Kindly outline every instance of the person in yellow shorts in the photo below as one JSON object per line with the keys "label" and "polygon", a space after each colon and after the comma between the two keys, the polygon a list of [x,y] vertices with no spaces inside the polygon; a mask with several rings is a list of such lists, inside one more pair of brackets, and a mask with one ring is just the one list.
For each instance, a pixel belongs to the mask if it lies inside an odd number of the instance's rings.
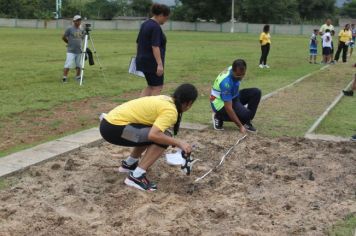
{"label": "person in yellow shorts", "polygon": [[186,153],[191,153],[192,148],[190,144],[184,141],[172,137],[170,129],[173,127],[173,132],[175,136],[178,132],[183,112],[189,110],[196,99],[198,95],[197,89],[191,84],[182,84],[177,88],[172,96],[166,96],[162,95],[156,96],[148,96],[129,101],[113,109],[101,120],[100,127],[100,132],[103,138],[108,142],[112,144],[121,146],[134,147],[129,157],[123,161],[119,171],[125,173],[129,173],[125,181],[126,185],[142,190],[149,191],[153,191],[157,190],[156,184],[150,182],[146,177],[146,172],[164,152],[168,146],[177,146]]}
{"label": "person in yellow shorts", "polygon": [[337,62],[339,59],[341,51],[342,51],[342,59],[344,63],[347,61],[347,57],[348,47],[352,39],[352,33],[350,29],[350,25],[348,24],[346,24],[343,30],[340,31],[338,37],[339,35],[339,42],[337,52],[336,52],[334,60]]}

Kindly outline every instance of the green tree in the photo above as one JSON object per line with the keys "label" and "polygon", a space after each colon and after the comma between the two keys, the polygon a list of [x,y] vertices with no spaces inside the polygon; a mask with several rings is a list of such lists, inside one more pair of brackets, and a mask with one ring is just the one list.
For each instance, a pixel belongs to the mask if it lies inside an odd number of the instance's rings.
{"label": "green tree", "polygon": [[26,18],[30,19],[34,19],[38,18],[38,12],[54,12],[55,10],[55,5],[52,0],[0,0],[0,14],[1,14],[7,17]]}
{"label": "green tree", "polygon": [[182,5],[178,5],[175,9],[173,13],[173,19],[178,20],[197,21],[195,20],[201,19],[209,21],[213,20],[219,23],[228,21],[231,17],[231,0],[181,0]]}
{"label": "green tree", "polygon": [[340,13],[343,17],[344,16],[352,18],[356,18],[356,0],[349,0],[349,1],[345,3],[343,7],[341,9]]}
{"label": "green tree", "polygon": [[132,15],[137,16],[149,16],[150,12],[150,8],[152,4],[152,0],[132,0],[131,5],[130,3],[130,7],[132,10]]}
{"label": "green tree", "polygon": [[282,23],[298,18],[298,13],[297,8],[298,6],[296,0],[278,0],[280,1],[272,0],[243,0],[241,8],[242,19],[245,21],[257,23]]}
{"label": "green tree", "polygon": [[88,14],[87,17],[99,19],[103,19],[110,20],[114,17],[119,13],[123,13],[125,8],[127,8],[127,6],[126,1],[120,0],[113,1],[107,0],[96,0],[92,2],[88,2],[85,6],[85,13]]}
{"label": "green tree", "polygon": [[298,0],[298,9],[300,17],[303,20],[309,20],[322,19],[333,16],[335,12],[335,0],[322,0],[324,1],[316,0]]}

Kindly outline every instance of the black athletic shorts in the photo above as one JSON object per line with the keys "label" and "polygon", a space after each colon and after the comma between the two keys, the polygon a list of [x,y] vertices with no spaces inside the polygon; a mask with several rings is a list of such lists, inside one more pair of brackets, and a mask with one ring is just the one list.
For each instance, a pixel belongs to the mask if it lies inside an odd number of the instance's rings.
{"label": "black athletic shorts", "polygon": [[322,54],[326,56],[333,54],[332,53],[332,49],[329,47],[323,47],[323,49]]}
{"label": "black athletic shorts", "polygon": [[152,127],[140,124],[120,125],[114,125],[103,119],[100,124],[100,132],[102,137],[109,143],[121,146],[131,147],[146,146],[150,145],[155,144],[163,148],[168,148],[168,146],[166,145],[159,144],[152,142],[148,139],[148,135]]}
{"label": "black athletic shorts", "polygon": [[145,77],[148,85],[151,86],[162,86],[164,83],[164,75],[160,76],[159,77],[156,73],[152,73],[144,72]]}

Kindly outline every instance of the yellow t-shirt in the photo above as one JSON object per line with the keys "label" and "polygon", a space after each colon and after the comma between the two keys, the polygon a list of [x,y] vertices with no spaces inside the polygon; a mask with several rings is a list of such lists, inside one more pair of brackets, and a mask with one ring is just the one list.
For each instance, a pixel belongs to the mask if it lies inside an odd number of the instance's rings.
{"label": "yellow t-shirt", "polygon": [[105,118],[108,122],[115,125],[141,124],[151,126],[153,125],[160,129],[163,132],[174,125],[177,122],[178,114],[177,110],[172,98],[164,95],[158,96],[151,96],[139,98],[125,103],[111,110]]}
{"label": "yellow t-shirt", "polygon": [[342,30],[339,33],[339,40],[346,43],[346,42],[351,41],[352,37],[352,34],[350,30],[346,31]]}
{"label": "yellow t-shirt", "polygon": [[323,24],[320,29],[319,32],[323,34],[324,34],[327,29],[331,30],[330,31],[331,34],[331,31],[334,31],[334,26],[332,25]]}
{"label": "yellow t-shirt", "polygon": [[269,33],[265,34],[267,33],[263,32],[260,34],[260,41],[262,41],[261,46],[262,44],[262,46],[267,44],[267,43],[271,44],[271,37]]}

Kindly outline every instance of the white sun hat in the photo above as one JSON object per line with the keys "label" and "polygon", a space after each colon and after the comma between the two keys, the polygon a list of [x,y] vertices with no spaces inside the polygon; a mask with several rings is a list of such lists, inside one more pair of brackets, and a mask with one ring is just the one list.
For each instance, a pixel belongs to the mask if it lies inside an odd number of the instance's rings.
{"label": "white sun hat", "polygon": [[81,20],[81,16],[80,15],[76,15],[73,17],[73,21]]}

